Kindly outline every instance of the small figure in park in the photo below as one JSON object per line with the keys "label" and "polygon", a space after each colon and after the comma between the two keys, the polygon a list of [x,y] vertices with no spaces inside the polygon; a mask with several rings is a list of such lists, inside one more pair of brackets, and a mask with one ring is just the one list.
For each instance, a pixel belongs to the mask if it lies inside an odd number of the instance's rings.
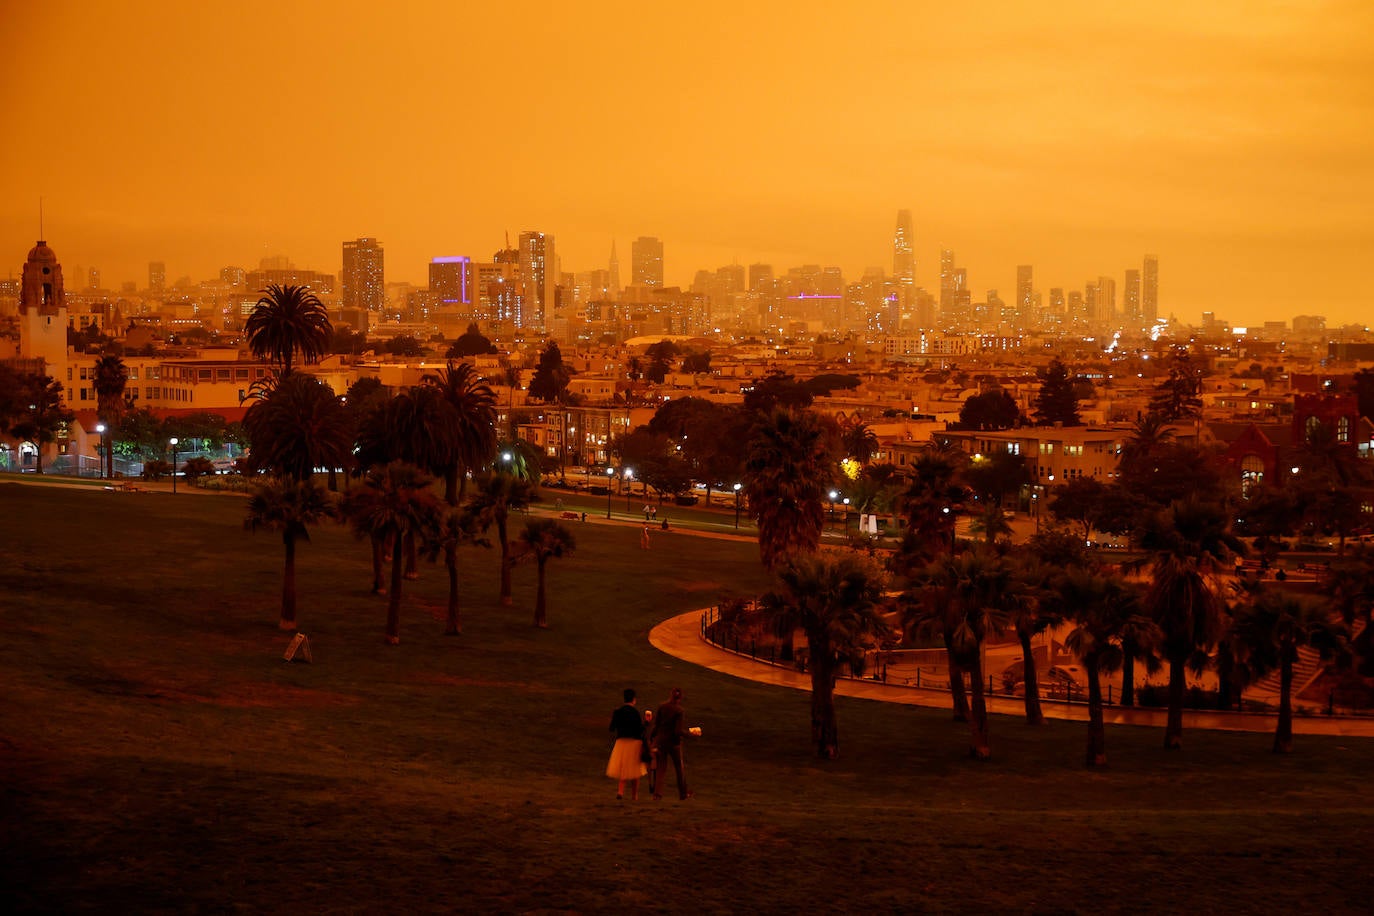
{"label": "small figure in park", "polygon": [[650,530],[648,525],[646,524],[643,529],[641,539],[641,549],[650,550]]}
{"label": "small figure in park", "polygon": [[642,759],[644,743],[644,721],[636,707],[636,692],[630,687],[623,691],[624,704],[613,712],[610,722],[610,730],[613,735],[613,746],[606,772],[607,777],[617,780],[617,800],[622,799],[628,786],[631,800],[637,800],[639,779],[647,773],[647,768]]}

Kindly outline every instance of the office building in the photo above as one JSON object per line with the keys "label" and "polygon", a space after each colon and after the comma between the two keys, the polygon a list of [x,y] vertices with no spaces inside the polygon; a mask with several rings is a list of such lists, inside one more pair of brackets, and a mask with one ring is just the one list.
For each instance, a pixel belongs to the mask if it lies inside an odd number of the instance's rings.
{"label": "office building", "polygon": [[664,288],[663,244],[657,237],[639,237],[632,245],[632,281],[634,285],[657,289]]}
{"label": "office building", "polygon": [[435,257],[428,266],[428,273],[430,300],[433,305],[471,305],[474,297],[474,280],[471,259],[464,256]]}
{"label": "office building", "polygon": [[366,311],[382,311],[385,301],[384,254],[382,246],[373,238],[360,238],[354,241],[345,241],[342,246],[342,271],[340,277],[341,307]]}
{"label": "office building", "polygon": [[1158,319],[1158,256],[1146,254],[1144,258],[1143,269],[1141,280],[1141,311],[1143,321],[1149,325],[1154,325]]}
{"label": "office building", "polygon": [[893,247],[893,280],[903,292],[904,296],[909,296],[915,285],[915,260],[913,250],[913,239],[912,218],[910,210],[898,210]]}
{"label": "office building", "polygon": [[556,301],[556,279],[558,272],[553,236],[541,232],[526,231],[519,234],[518,249],[520,279],[523,291],[516,315],[511,316],[519,328],[531,327],[545,329],[553,318]]}
{"label": "office building", "polygon": [[165,281],[166,271],[164,262],[150,262],[148,266],[148,287],[151,292],[162,292],[165,288]]}
{"label": "office building", "polygon": [[1131,328],[1138,328],[1142,326],[1143,320],[1143,315],[1141,307],[1141,271],[1134,269],[1126,269],[1123,290],[1123,324]]}

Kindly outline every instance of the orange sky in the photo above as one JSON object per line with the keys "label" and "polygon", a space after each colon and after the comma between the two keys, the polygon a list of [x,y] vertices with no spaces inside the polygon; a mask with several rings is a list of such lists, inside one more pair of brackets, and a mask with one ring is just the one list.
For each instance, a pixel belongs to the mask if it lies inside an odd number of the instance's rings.
{"label": "orange sky", "polygon": [[663,238],[668,283],[690,284],[694,270],[733,262],[839,265],[852,280],[871,264],[889,270],[895,210],[914,211],[918,283],[937,289],[938,249],[953,247],[977,297],[992,287],[1011,297],[1017,263],[1034,264],[1037,288],[1078,288],[1101,273],[1120,277],[1148,251],[1161,257],[1160,310],[1190,322],[1209,309],[1238,324],[1324,313],[1332,323],[1369,320],[1367,270],[1374,256],[1374,3],[1264,0],[818,3],[381,3],[6,2],[0,91],[6,141],[0,145],[0,244],[15,276],[37,233],[38,195],[46,199],[46,235],[67,268],[97,266],[107,287],[145,277],[148,260],[165,260],[169,278],[207,279],[227,264],[251,267],[265,254],[287,254],[301,267],[338,272],[343,239],[375,235],[387,249],[387,278],[424,282],[429,257],[457,254],[488,258],[509,229],[553,232],[565,271],[603,267],[614,238],[628,279],[629,242],[640,234]]}

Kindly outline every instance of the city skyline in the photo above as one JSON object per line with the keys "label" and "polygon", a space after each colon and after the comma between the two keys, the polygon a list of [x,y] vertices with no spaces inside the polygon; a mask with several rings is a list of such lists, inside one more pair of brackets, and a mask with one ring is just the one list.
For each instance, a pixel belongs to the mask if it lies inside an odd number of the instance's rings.
{"label": "city skyline", "polygon": [[[1158,312],[1195,323],[1206,310],[1242,323],[1324,313],[1331,325],[1364,320],[1363,259],[1373,245],[1374,141],[1367,125],[1374,12],[1357,3],[1315,3],[1301,8],[1230,3],[1185,10],[1131,2],[1104,8],[1073,0],[1046,12],[993,3],[956,11],[934,3],[864,4],[840,18],[764,3],[740,10],[707,3],[687,12],[608,3],[577,12],[548,5],[519,14],[415,3],[376,22],[357,4],[279,9],[247,2],[234,17],[159,2],[127,8],[15,9],[16,46],[0,96],[20,139],[0,153],[0,242],[22,252],[38,237],[40,195],[47,235],[71,266],[97,270],[107,288],[147,277],[150,262],[166,264],[166,280],[214,278],[226,264],[252,270],[261,258],[285,254],[301,267],[338,274],[342,241],[375,237],[386,249],[386,277],[424,285],[429,262],[445,255],[488,260],[504,237],[537,230],[556,239],[563,272],[605,269],[612,242],[625,257],[641,235],[663,240],[665,285],[689,287],[695,271],[750,264],[839,266],[848,280],[893,264],[893,213],[911,210],[915,284],[939,293],[939,251],[953,250],[975,300],[991,289],[1014,299],[1018,266],[1030,264],[1041,296],[1114,277],[1119,303],[1146,252],[1163,262]],[[434,118],[446,106],[462,112],[483,99],[508,99],[489,116],[506,125],[489,143],[474,117]]]}

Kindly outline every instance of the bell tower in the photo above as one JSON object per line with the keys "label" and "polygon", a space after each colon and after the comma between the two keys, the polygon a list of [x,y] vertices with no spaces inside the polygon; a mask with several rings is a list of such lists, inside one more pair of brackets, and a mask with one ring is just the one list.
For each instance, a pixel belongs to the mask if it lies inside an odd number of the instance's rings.
{"label": "bell tower", "polygon": [[[67,336],[68,318],[61,266],[54,251],[41,239],[31,250],[23,267],[20,300],[20,357],[27,359],[43,358],[46,373],[69,389]],[[68,391],[64,390],[64,399],[68,397]]]}

